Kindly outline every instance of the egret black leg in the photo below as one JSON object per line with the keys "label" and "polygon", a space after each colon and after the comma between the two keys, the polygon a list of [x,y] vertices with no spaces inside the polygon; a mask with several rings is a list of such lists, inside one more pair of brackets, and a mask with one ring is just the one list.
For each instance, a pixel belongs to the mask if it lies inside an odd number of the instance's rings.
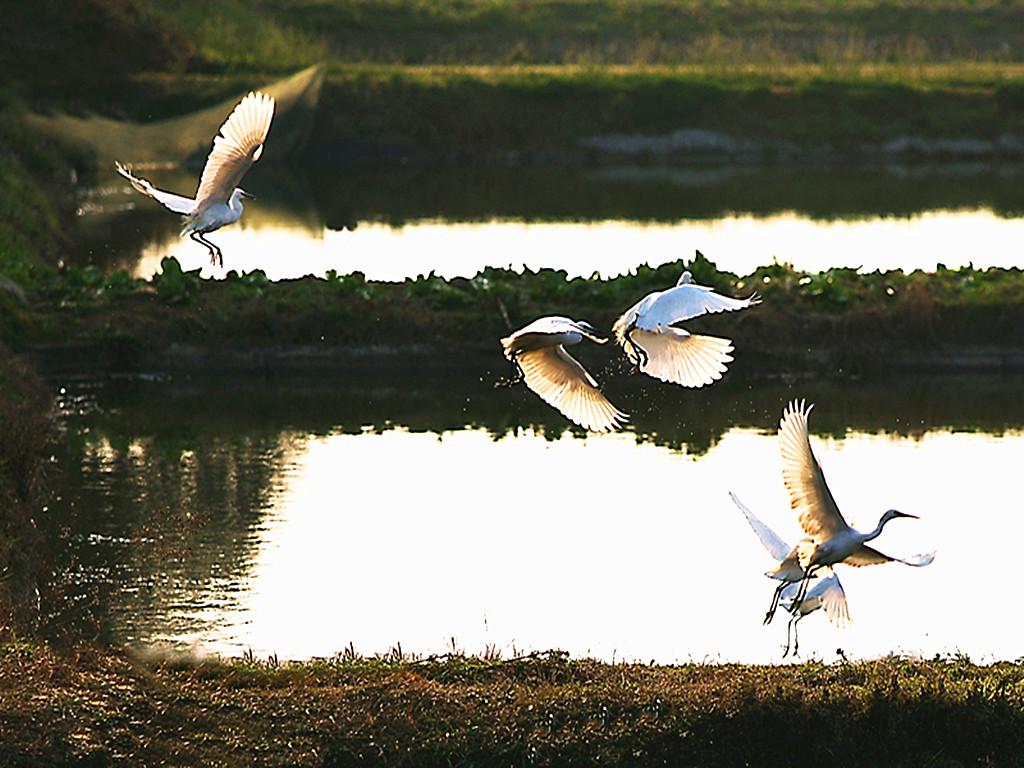
{"label": "egret black leg", "polygon": [[201,232],[193,231],[190,235],[190,239],[202,244],[208,248],[210,254],[211,264],[223,266],[223,259],[221,249],[215,244],[203,237]]}
{"label": "egret black leg", "polygon": [[633,341],[631,334],[635,328],[634,324],[626,333],[624,337],[632,354],[636,359],[634,372],[640,370],[648,363],[649,357],[645,350]]}
{"label": "egret black leg", "polygon": [[771,604],[763,623],[766,625],[771,622],[777,609],[780,599],[781,593],[785,587],[793,582],[784,581],[779,584],[774,593]]}
{"label": "egret black leg", "polygon": [[800,618],[799,613],[794,613],[787,624],[787,640],[786,649],[783,655],[785,657],[792,650],[794,656],[798,656],[798,623]]}
{"label": "egret black leg", "polygon": [[798,589],[798,591],[794,599],[793,605],[795,611],[801,605],[806,596],[809,584],[809,582],[819,568],[820,566],[808,567]]}

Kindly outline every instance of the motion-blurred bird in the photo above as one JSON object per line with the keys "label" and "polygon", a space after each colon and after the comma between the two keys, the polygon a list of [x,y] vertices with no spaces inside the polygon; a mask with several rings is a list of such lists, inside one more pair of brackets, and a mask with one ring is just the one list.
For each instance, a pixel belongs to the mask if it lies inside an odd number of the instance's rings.
{"label": "motion-blurred bird", "polygon": [[[806,418],[813,407],[794,400],[785,408],[779,430],[783,481],[800,524],[809,541],[798,547],[799,564],[803,570],[799,588],[794,599],[799,603],[806,597],[809,580],[821,569],[838,564],[861,566],[897,561],[911,566],[926,566],[934,560],[935,552],[898,559],[881,553],[865,544],[880,535],[885,525],[891,520],[902,517],[916,519],[916,516],[891,509],[883,513],[874,531],[862,533],[850,527],[843,517],[826,483],[822,470],[811,449]],[[765,623],[771,620],[774,611],[769,610]]]}
{"label": "motion-blurred bird", "polygon": [[261,155],[274,113],[275,101],[269,95],[251,91],[234,109],[214,139],[213,147],[205,163],[195,199],[191,199],[157,189],[148,181],[134,176],[128,167],[119,162],[115,164],[118,172],[129,181],[136,190],[154,199],[173,212],[182,214],[187,218],[180,236],[188,234],[191,239],[208,247],[212,264],[223,266],[223,256],[220,248],[206,238],[205,234],[237,221],[243,213],[242,198],[254,197],[237,186],[246,171]]}
{"label": "motion-blurred bird", "polygon": [[773,597],[773,608],[780,603],[792,614],[787,626],[787,639],[783,656],[787,655],[792,647],[794,653],[798,652],[797,624],[801,618],[822,607],[830,621],[841,629],[851,622],[844,589],[832,568],[826,568],[824,572],[807,591],[802,601],[797,605],[794,600],[804,573],[799,564],[799,552],[810,540],[804,539],[792,549],[768,526],[740,501],[736,495],[730,492],[730,497],[743,514],[763,545],[774,558],[779,561],[779,565],[764,575],[780,581]]}
{"label": "motion-blurred bird", "polygon": [[583,367],[565,351],[564,345],[578,344],[584,337],[602,345],[608,339],[590,324],[563,317],[550,316],[540,318],[502,340],[505,355],[516,367],[528,387],[573,422],[586,429],[597,432],[604,432],[616,429],[629,416],[613,406],[598,389],[597,383]]}
{"label": "motion-blurred bird", "polygon": [[617,340],[638,370],[655,378],[689,387],[701,387],[721,378],[731,357],[732,343],[729,339],[691,334],[676,324],[705,314],[744,309],[761,302],[755,294],[745,299],[735,299],[715,293],[711,288],[693,283],[691,273],[684,270],[675,287],[647,295],[624,313],[612,327]]}

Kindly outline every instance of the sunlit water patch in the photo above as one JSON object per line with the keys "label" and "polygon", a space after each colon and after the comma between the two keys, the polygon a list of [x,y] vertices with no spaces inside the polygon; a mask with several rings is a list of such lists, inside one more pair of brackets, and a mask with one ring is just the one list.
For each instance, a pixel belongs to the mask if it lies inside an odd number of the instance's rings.
{"label": "sunlit water patch", "polygon": [[[637,440],[629,433],[577,438],[544,436],[530,430],[500,437],[479,428],[421,434],[400,429],[304,436],[293,432],[248,453],[264,467],[232,470],[240,486],[218,502],[236,510],[200,526],[187,551],[136,563],[135,577],[146,585],[118,596],[112,635],[123,642],[167,641],[225,655],[330,656],[350,647],[361,653],[441,653],[454,648],[477,653],[562,649],[576,656],[649,661],[778,661],[785,638],[784,615],[762,627],[773,584],[761,574],[774,565],[726,493],[733,491],[791,544],[800,536],[780,481],[777,437],[772,433],[734,427],[700,456]],[[1017,578],[1011,547],[1024,524],[1011,483],[1024,445],[1024,433],[983,434],[940,430],[910,438],[853,432],[840,439],[811,438],[841,508],[864,530],[889,506],[921,516],[888,525],[877,548],[898,556],[938,549],[935,563],[921,570],[893,564],[862,569],[840,568],[854,624],[845,630],[831,626],[821,611],[800,622],[800,648],[805,658],[870,657],[893,652],[920,655],[964,653],[980,661],[1019,657],[1015,617],[1000,586]]]}
{"label": "sunlit water patch", "polygon": [[[210,236],[225,252],[224,268],[211,265],[205,247],[178,236],[180,219],[136,193],[110,170],[99,187],[83,191],[81,226],[75,236],[77,261],[131,269],[140,278],[156,273],[164,256],[176,256],[183,267],[211,277],[260,269],[273,279],[360,271],[372,280],[398,280],[432,272],[443,277],[472,276],[485,268],[564,269],[569,276],[618,276],[646,263],[655,266],[702,252],[722,268],[743,275],[776,259],[815,273],[833,267],[860,267],[864,270],[956,268],[970,263],[979,268],[1019,265],[1024,222],[1013,213],[1020,209],[1020,169],[941,167],[928,169],[854,168],[725,167],[701,172],[678,169],[666,176],[640,168],[631,174],[581,169],[440,169],[363,174],[269,165],[252,169],[245,182],[258,198],[247,203],[242,220]],[[184,194],[196,187],[195,173],[154,168],[153,182]]]}
{"label": "sunlit water patch", "polygon": [[175,237],[155,239],[143,248],[134,275],[147,278],[159,271],[163,257],[174,254],[186,269],[201,269],[203,277],[222,277],[231,269],[240,273],[261,269],[273,280],[312,275],[322,277],[330,270],[343,274],[360,271],[370,280],[398,281],[431,272],[446,278],[471,277],[487,267],[537,270],[547,268],[566,270],[568,277],[613,277],[630,272],[641,264],[657,265],[703,252],[721,268],[744,276],[773,261],[790,262],[798,269],[817,273],[834,267],[859,267],[866,272],[896,268],[934,270],[939,263],[954,269],[971,263],[977,268],[1016,266],[1022,260],[1015,244],[1024,240],[1024,221],[1004,218],[983,211],[934,211],[907,219],[884,218],[852,221],[820,221],[790,212],[769,217],[729,216],[710,221],[682,219],[669,225],[621,221],[548,223],[497,220],[477,223],[417,222],[398,227],[370,222],[351,231],[318,231],[274,225],[263,226],[258,214],[248,215],[246,225],[223,229],[213,236],[226,255],[223,268],[210,265],[205,247]]}

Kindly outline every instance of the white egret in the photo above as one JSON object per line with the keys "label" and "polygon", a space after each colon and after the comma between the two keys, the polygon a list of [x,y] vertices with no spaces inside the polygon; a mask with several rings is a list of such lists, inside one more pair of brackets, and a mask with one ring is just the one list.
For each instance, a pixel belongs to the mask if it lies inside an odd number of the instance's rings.
{"label": "white egret", "polygon": [[[902,558],[886,555],[865,544],[880,535],[885,525],[891,520],[902,517],[917,519],[912,515],[891,508],[882,515],[875,529],[865,534],[852,528],[843,517],[826,483],[822,470],[811,449],[806,418],[813,407],[794,400],[785,409],[779,429],[783,481],[789,495],[792,508],[797,512],[799,523],[810,541],[800,549],[798,555],[803,574],[795,599],[801,602],[807,592],[808,582],[818,570],[838,564],[864,566],[896,561],[912,566],[926,566],[934,560],[935,552]],[[771,621],[771,609],[765,621]]]}
{"label": "white egret", "polygon": [[829,567],[807,591],[802,601],[797,605],[795,600],[804,572],[799,563],[799,553],[811,540],[805,539],[792,549],[768,526],[740,501],[736,495],[730,492],[730,497],[743,514],[762,544],[779,563],[777,567],[765,573],[768,577],[781,582],[775,591],[773,598],[773,608],[781,602],[791,615],[787,628],[787,639],[783,657],[789,653],[791,646],[794,653],[798,653],[797,623],[805,616],[822,607],[832,623],[841,628],[845,627],[851,620],[844,590],[837,576]]}
{"label": "white egret", "polygon": [[761,302],[756,293],[745,299],[736,299],[715,293],[711,288],[693,283],[691,273],[684,270],[675,287],[647,295],[624,313],[612,327],[617,340],[638,370],[655,378],[689,387],[701,387],[721,378],[731,357],[732,345],[730,339],[690,334],[676,324],[705,314],[744,309]]}
{"label": "white egret", "polygon": [[564,345],[578,344],[584,337],[602,345],[608,340],[595,328],[587,323],[574,321],[564,317],[551,316],[540,318],[502,340],[505,355],[515,366],[529,388],[579,426],[592,431],[603,432],[615,429],[629,416],[613,406],[598,389],[597,383],[583,367],[565,351]]}
{"label": "white egret", "polygon": [[118,172],[129,181],[136,190],[152,198],[173,212],[182,214],[187,218],[180,234],[208,247],[212,264],[223,266],[223,256],[220,248],[203,236],[238,220],[243,213],[242,198],[254,197],[237,186],[246,171],[261,155],[274,113],[275,101],[269,95],[251,91],[235,108],[222,126],[204,166],[195,199],[191,199],[155,188],[149,181],[134,176],[128,167],[118,162],[114,164]]}

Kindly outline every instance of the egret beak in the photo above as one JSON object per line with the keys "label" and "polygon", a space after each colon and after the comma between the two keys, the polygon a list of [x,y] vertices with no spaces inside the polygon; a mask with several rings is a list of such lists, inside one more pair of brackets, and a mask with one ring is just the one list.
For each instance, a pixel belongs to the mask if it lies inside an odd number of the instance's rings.
{"label": "egret beak", "polygon": [[605,343],[610,339],[610,334],[598,329],[586,322],[582,321],[577,321],[577,325],[587,333],[591,340],[597,343]]}
{"label": "egret beak", "polygon": [[893,517],[901,517],[915,519],[921,519],[916,515],[901,512],[897,510],[892,510]]}
{"label": "egret beak", "polygon": [[243,190],[239,189],[239,192],[242,197],[250,199],[256,199],[254,195]]}

